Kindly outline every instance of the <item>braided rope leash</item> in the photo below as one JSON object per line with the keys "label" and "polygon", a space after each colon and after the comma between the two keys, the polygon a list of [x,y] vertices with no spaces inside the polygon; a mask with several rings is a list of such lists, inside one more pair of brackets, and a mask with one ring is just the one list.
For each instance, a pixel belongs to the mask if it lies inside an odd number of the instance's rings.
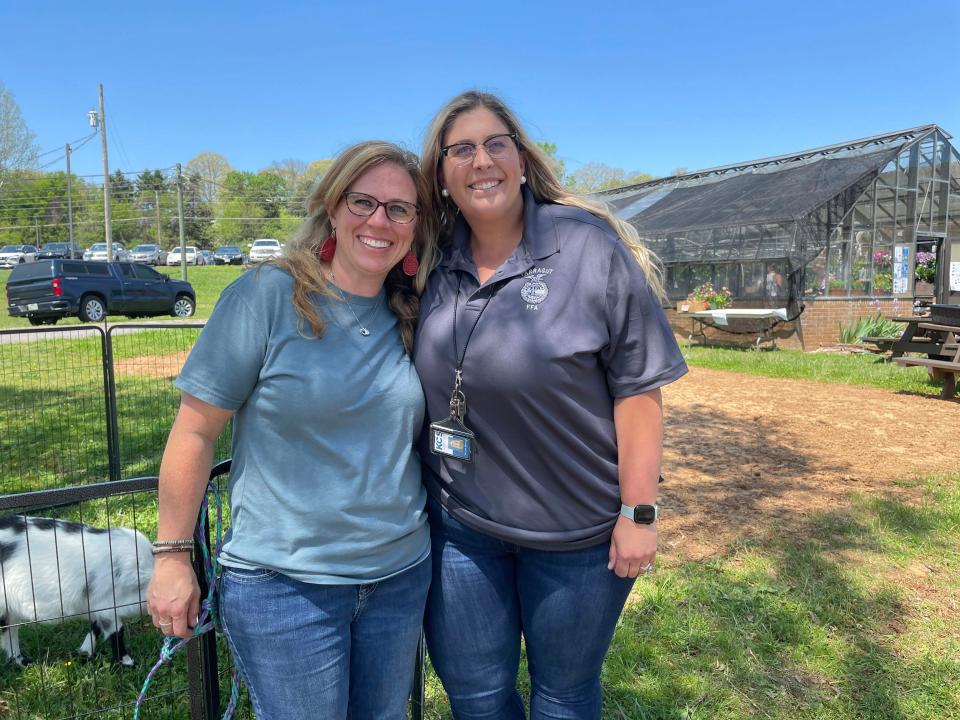
{"label": "braided rope leash", "polygon": [[[208,584],[208,593],[201,603],[201,610],[197,625],[193,629],[193,636],[187,639],[166,636],[162,642],[159,659],[153,666],[147,675],[135,705],[133,720],[139,720],[140,707],[145,700],[152,680],[161,667],[172,662],[173,656],[191,640],[205,633],[220,627],[216,593],[216,583],[219,572],[219,555],[222,543],[222,501],[220,491],[211,479],[208,484],[201,503],[198,522],[193,534],[197,544],[201,549],[204,573]],[[215,544],[212,556],[207,546],[208,494],[214,495],[216,510]],[[236,708],[239,697],[240,677],[235,667],[232,674],[230,700],[223,715],[223,720],[230,720]]]}

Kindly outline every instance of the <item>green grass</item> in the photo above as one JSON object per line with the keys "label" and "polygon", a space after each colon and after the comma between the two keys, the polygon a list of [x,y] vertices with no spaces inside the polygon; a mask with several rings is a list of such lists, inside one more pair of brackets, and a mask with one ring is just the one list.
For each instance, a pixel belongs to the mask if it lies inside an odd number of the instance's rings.
{"label": "green grass", "polygon": [[891,391],[938,395],[943,383],[929,380],[926,369],[918,367],[900,367],[881,356],[866,354],[826,353],[821,352],[811,353],[784,349],[761,351],[694,345],[689,351],[687,361],[690,366],[723,370],[745,374],[777,378],[802,379],[827,383],[884,388]]}
{"label": "green grass", "polygon": [[[739,543],[707,562],[666,559],[657,574],[639,581],[623,614],[603,671],[604,719],[696,720],[763,718],[774,720],[936,720],[960,717],[960,619],[955,598],[960,595],[960,475],[922,479],[923,502],[910,504],[897,497],[857,497],[850,508],[815,516],[795,532]],[[0,493],[99,481],[107,478],[104,408],[99,339],[62,339],[0,346]],[[93,662],[81,663],[72,655],[86,631],[81,621],[56,626],[26,627],[22,633],[23,647],[40,661],[28,670],[0,666],[0,720],[15,716],[53,718],[133,700],[159,649],[159,639],[146,620],[128,623],[128,641],[139,666],[130,670],[109,668],[105,647]],[[168,374],[156,373],[156,359],[189,349],[198,331],[185,328],[115,336],[114,357],[127,368],[116,375],[123,477],[154,474],[179,397]],[[933,395],[939,391],[920,368],[904,369],[870,356],[693,347],[689,364],[749,374],[868,386]],[[151,534],[156,522],[156,497],[146,493],[46,512],[99,525],[135,525]],[[207,314],[221,288],[239,273],[237,268],[190,269],[200,297],[210,297],[198,314]],[[452,717],[438,679],[429,673],[426,716],[432,720]],[[158,700],[144,718],[187,717],[184,693]],[[152,698],[185,685],[182,656],[153,686]],[[116,709],[98,717],[130,718],[130,710]],[[236,717],[250,720],[249,706],[242,706]],[[529,693],[522,665],[520,688]]]}
{"label": "green grass", "polygon": [[[922,500],[910,504],[895,496],[855,496],[849,508],[815,515],[787,535],[772,527],[767,537],[736,544],[707,562],[664,559],[657,573],[639,580],[619,623],[602,675],[604,720],[746,720],[751,717],[772,720],[940,720],[960,717],[960,614],[955,600],[960,594],[960,474],[901,483],[921,486]],[[19,707],[25,716],[58,717],[76,711],[133,700],[159,649],[159,637],[145,620],[129,623],[128,641],[138,666],[132,669],[110,669],[105,646],[95,661],[80,664],[72,654],[86,630],[79,620],[62,626],[25,627],[21,634],[25,648],[41,661],[27,671],[0,665],[0,706]],[[87,504],[85,520],[132,523],[135,504],[138,525],[150,527],[155,501],[142,497]],[[428,669],[426,717],[433,720],[452,718],[439,679]],[[182,656],[171,671],[162,673],[151,695],[186,685]],[[145,718],[186,717],[186,700],[161,701]],[[520,689],[528,697],[529,689],[522,660]],[[253,716],[245,703],[236,717],[247,720]],[[118,710],[101,717],[129,718],[131,713]],[[227,658],[221,646],[221,669]]]}
{"label": "green grass", "polygon": [[[243,273],[247,269],[240,266],[202,266],[188,268],[188,280],[193,286],[196,293],[197,304],[195,319],[207,319],[223,288]],[[5,311],[0,316],[0,329],[23,328],[32,327],[27,319],[10,317]],[[0,297],[4,298],[4,309],[6,306],[5,288],[9,270],[0,270]],[[176,279],[180,279],[180,267],[159,267],[157,270]],[[76,317],[61,319],[57,325],[72,325],[81,324]],[[125,316],[109,316],[110,322],[126,322]],[[160,316],[155,319],[162,320],[167,316]]]}

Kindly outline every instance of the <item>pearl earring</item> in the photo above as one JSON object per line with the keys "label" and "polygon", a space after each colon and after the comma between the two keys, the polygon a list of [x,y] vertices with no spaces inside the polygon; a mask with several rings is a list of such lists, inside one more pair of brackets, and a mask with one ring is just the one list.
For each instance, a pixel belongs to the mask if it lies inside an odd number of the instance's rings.
{"label": "pearl earring", "polygon": [[441,191],[441,195],[446,198],[447,197],[449,197],[449,191],[445,188],[444,187]]}
{"label": "pearl earring", "polygon": [[526,179],[525,175],[521,175],[520,178],[520,182],[521,184],[525,184],[526,183]]}

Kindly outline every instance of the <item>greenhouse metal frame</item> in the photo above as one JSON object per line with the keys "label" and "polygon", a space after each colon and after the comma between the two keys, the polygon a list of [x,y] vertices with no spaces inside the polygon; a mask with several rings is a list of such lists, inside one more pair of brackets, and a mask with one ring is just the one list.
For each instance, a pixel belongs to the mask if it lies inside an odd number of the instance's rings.
{"label": "greenhouse metal frame", "polygon": [[[804,302],[819,297],[924,299],[941,302],[960,302],[960,293],[949,288],[950,251],[960,261],[960,155],[949,134],[936,125],[928,125],[809,150],[670,177],[599,193],[599,197],[613,207],[618,216],[636,226],[641,238],[663,261],[668,299],[683,299],[701,282],[729,288],[738,306],[801,308]],[[917,255],[923,260],[935,257],[935,279],[929,287],[914,281]]]}

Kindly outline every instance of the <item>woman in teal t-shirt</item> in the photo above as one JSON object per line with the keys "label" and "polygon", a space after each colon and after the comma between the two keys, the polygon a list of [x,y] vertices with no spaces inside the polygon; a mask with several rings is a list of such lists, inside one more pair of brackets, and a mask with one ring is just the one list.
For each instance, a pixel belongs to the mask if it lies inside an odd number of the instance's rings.
{"label": "woman in teal t-shirt", "polygon": [[222,550],[219,608],[224,631],[259,718],[404,718],[429,578],[429,540],[419,462],[412,445],[423,419],[423,393],[409,357],[422,289],[433,257],[435,233],[428,213],[421,213],[426,185],[415,156],[390,144],[366,141],[340,154],[307,201],[308,218],[279,258],[246,274],[225,290],[176,382],[184,394],[160,467],[157,565],[147,597],[153,622],[167,635],[189,637],[198,614],[199,589],[182,541],[190,538],[212,461],[214,444],[230,419],[234,422],[230,491],[232,527]]}

